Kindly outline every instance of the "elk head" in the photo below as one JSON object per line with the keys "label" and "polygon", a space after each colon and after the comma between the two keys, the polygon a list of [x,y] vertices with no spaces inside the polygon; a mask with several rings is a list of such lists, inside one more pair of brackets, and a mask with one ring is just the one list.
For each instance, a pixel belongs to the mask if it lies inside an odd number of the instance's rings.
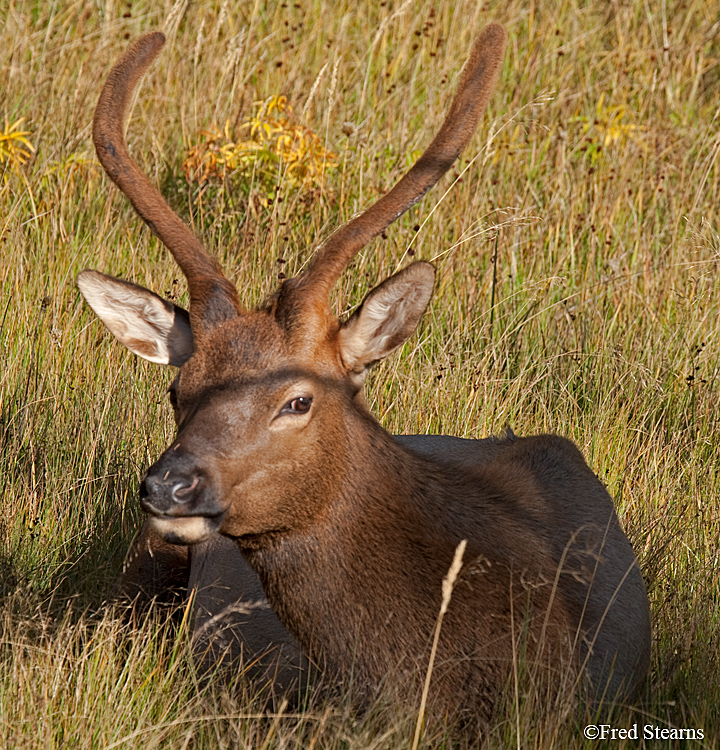
{"label": "elk head", "polygon": [[176,216],[129,156],[122,131],[132,91],[165,42],[162,33],[150,33],[137,40],[114,66],[103,89],[94,117],[93,138],[102,165],[142,218],[167,246],[187,278],[190,299],[189,314],[144,288],[90,270],[82,271],[77,282],[86,300],[112,333],[129,349],[148,360],[181,368],[170,390],[178,428],[176,440],[147,472],[141,488],[141,502],[158,532],[171,542],[196,543],[219,531],[252,545],[254,540],[316,523],[342,479],[347,457],[372,419],[357,396],[368,368],[395,350],[413,333],[429,301],[434,281],[434,267],[417,261],[373,289],[353,316],[341,323],[330,311],[329,294],[348,263],[362,247],[418,201],[450,167],[471,137],[491,95],[502,60],[506,35],[500,26],[489,25],[475,42],[447,117],[432,144],[394,188],[363,213],[340,228],[321,245],[308,269],[286,282],[259,310],[244,310],[235,289],[188,227]]}

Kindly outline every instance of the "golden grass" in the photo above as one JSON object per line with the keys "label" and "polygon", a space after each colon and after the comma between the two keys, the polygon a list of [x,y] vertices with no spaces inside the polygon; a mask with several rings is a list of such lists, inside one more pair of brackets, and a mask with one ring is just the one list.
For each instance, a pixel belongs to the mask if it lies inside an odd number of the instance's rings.
{"label": "golden grass", "polygon": [[[139,476],[170,439],[174,427],[164,391],[171,374],[134,358],[115,344],[82,303],[73,279],[86,265],[129,279],[184,302],[184,283],[175,266],[97,167],[88,127],[103,76],[131,37],[164,26],[170,40],[141,88],[128,129],[131,151],[216,256],[251,305],[305,265],[318,241],[393,184],[430,140],[439,125],[473,36],[490,20],[504,24],[510,35],[504,70],[488,116],[456,168],[428,197],[361,253],[337,291],[337,310],[347,312],[377,282],[411,257],[434,260],[439,270],[437,292],[419,335],[374,374],[367,393],[375,414],[390,431],[486,436],[510,424],[519,435],[552,430],[575,440],[614,496],[649,583],[655,636],[651,677],[637,709],[619,709],[613,722],[704,728],[706,748],[720,742],[720,556],[720,452],[718,445],[720,320],[720,134],[718,3],[591,3],[451,0],[322,4],[318,1],[220,3],[76,2],[0,4],[1,122],[19,123],[33,149],[25,164],[0,164],[0,444],[1,458],[0,593],[3,598],[0,698],[0,744],[6,747],[410,747],[417,709],[401,715],[381,707],[358,719],[348,709],[317,706],[303,714],[264,716],[251,699],[198,693],[180,635],[150,619],[133,632],[102,605],[139,517],[135,499]],[[223,122],[241,123],[253,114],[253,102],[286,95],[301,126],[310,128],[339,160],[320,188],[309,193],[278,176],[276,196],[258,179],[205,191],[185,181],[180,165],[197,132]],[[580,747],[584,719],[560,706],[550,709],[529,692],[512,696],[485,746]],[[430,734],[420,746],[458,746]],[[653,746],[647,742],[617,741],[613,746]]]}

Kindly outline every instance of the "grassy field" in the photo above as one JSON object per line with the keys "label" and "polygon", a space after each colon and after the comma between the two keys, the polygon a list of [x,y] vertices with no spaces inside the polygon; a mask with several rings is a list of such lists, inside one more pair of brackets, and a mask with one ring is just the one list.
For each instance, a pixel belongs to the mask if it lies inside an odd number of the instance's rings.
{"label": "grassy field", "polygon": [[[348,311],[376,283],[412,257],[433,260],[440,274],[435,296],[418,336],[375,372],[368,387],[368,402],[387,430],[483,437],[511,426],[518,435],[552,431],[574,439],[616,500],[620,518],[638,553],[651,598],[654,638],[651,676],[636,706],[618,708],[613,726],[640,725],[640,740],[612,741],[612,747],[671,747],[675,743],[643,740],[642,725],[703,729],[705,740],[684,747],[720,746],[720,410],[720,5],[712,0],[665,2],[477,2],[473,0],[238,2],[179,3],[0,0],[0,436],[0,746],[53,748],[410,748],[415,709],[372,711],[359,719],[342,706],[314,706],[300,714],[266,714],[258,698],[197,684],[190,665],[185,626],[153,615],[132,629],[104,603],[140,517],[136,496],[140,475],[171,439],[174,426],[165,391],[173,373],[137,359],[116,344],[83,303],[73,281],[80,270],[92,266],[186,302],[180,272],[95,162],[89,127],[103,77],[130,39],[163,27],[170,40],[140,90],[128,129],[130,149],[173,206],[194,228],[251,305],[305,265],[319,239],[389,188],[427,145],[440,123],[473,37],[489,21],[501,22],[510,34],[502,77],[486,118],[453,173],[357,258],[336,293],[337,310]],[[513,697],[485,742],[487,747],[596,747],[581,736],[588,717],[566,710],[549,710]],[[310,154],[302,162],[271,155],[274,135],[254,136],[263,155],[252,154],[251,125],[272,120],[278,133],[300,133]],[[462,747],[451,740],[429,735],[420,747]],[[260,104],[285,95],[293,111],[273,109]],[[193,156],[209,169],[203,183],[191,169]]]}

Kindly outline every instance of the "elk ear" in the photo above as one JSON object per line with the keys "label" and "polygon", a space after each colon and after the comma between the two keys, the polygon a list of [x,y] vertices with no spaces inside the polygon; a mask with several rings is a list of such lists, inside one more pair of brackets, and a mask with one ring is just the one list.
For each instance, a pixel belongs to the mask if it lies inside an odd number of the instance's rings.
{"label": "elk ear", "polygon": [[339,335],[339,343],[341,356],[349,371],[361,381],[368,368],[377,361],[384,358],[404,343],[415,330],[429,302],[434,285],[435,269],[430,263],[416,262],[386,280],[367,295],[362,304],[341,328]]}
{"label": "elk ear", "polygon": [[154,363],[182,366],[193,353],[193,336],[187,312],[143,287],[91,270],[85,270],[78,275],[77,284],[86,301],[114,336],[132,352]]}

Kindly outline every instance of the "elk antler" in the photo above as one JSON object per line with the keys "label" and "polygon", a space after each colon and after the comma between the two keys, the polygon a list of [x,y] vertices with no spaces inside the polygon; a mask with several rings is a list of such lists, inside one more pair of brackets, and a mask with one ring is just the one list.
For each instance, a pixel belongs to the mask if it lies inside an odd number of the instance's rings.
{"label": "elk antler", "polygon": [[200,241],[171,209],[129,155],[124,136],[124,123],[130,99],[140,79],[159,52],[165,41],[163,33],[155,32],[144,35],[126,51],[111,70],[100,96],[93,120],[93,139],[100,162],[112,180],[128,198],[139,215],[168,248],[187,278],[190,297],[190,317],[195,336],[206,326],[238,314],[240,307],[234,286],[224,277],[217,264],[209,255]]}
{"label": "elk antler", "polygon": [[331,289],[353,257],[372,239],[423,197],[450,167],[468,143],[487,105],[498,76],[505,48],[505,33],[502,27],[492,23],[484,29],[474,44],[449,111],[438,134],[427,149],[409,171],[391,190],[367,210],[338,229],[321,245],[308,269],[301,275],[287,283],[281,293],[281,297],[300,295],[304,298],[309,295],[315,302],[327,298]]}

